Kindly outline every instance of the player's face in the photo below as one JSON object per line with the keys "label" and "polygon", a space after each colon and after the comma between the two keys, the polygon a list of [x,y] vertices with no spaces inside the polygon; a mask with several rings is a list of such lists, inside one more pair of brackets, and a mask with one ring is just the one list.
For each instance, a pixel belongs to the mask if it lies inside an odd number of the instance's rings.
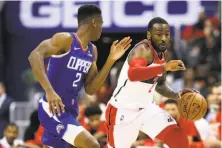
{"label": "player's face", "polygon": [[95,115],[88,117],[89,123],[88,123],[91,128],[96,129],[98,128],[101,122],[100,117],[100,115]]}
{"label": "player's face", "polygon": [[0,82],[0,97],[4,92],[5,94],[5,90],[2,84]]}
{"label": "player's face", "polygon": [[179,118],[179,111],[177,105],[172,103],[173,104],[166,104],[164,107],[165,110],[176,120],[180,119]]}
{"label": "player's face", "polygon": [[165,51],[169,45],[170,41],[170,28],[168,24],[159,24],[157,23],[153,25],[151,32],[151,41],[154,48],[157,52],[165,52]]}
{"label": "player's face", "polygon": [[101,35],[102,29],[103,20],[101,15],[96,16],[93,20],[93,28],[92,37],[92,41],[95,41],[99,39]]}
{"label": "player's face", "polygon": [[16,126],[8,126],[6,129],[4,134],[9,144],[13,144],[14,140],[17,138],[18,134],[18,130]]}
{"label": "player's face", "polygon": [[217,104],[220,105],[221,103],[221,98],[222,100],[221,96],[222,92],[222,87],[220,86],[218,87],[213,87],[212,92],[213,95]]}

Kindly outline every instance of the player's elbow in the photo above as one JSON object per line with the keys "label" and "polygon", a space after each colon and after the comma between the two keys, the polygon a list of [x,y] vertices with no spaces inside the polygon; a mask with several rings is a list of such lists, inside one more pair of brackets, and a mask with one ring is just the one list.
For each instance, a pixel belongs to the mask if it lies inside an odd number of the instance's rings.
{"label": "player's elbow", "polygon": [[33,52],[31,52],[28,58],[29,63],[31,64],[32,63],[35,56],[35,53]]}
{"label": "player's elbow", "polygon": [[131,68],[129,68],[128,73],[128,79],[133,82],[136,81],[137,81],[135,77],[135,71]]}
{"label": "player's elbow", "polygon": [[95,89],[94,89],[88,85],[85,87],[85,92],[89,95],[94,95],[96,93]]}

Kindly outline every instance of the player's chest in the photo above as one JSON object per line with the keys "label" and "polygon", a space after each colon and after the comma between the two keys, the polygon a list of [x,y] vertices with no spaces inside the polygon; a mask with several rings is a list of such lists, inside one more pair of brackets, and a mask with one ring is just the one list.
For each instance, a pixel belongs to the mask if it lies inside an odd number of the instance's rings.
{"label": "player's chest", "polygon": [[75,55],[71,56],[67,59],[66,64],[66,69],[67,67],[68,71],[73,72],[77,72],[86,73],[84,74],[88,73],[89,70],[92,64],[92,60],[90,59],[79,56],[73,56]]}

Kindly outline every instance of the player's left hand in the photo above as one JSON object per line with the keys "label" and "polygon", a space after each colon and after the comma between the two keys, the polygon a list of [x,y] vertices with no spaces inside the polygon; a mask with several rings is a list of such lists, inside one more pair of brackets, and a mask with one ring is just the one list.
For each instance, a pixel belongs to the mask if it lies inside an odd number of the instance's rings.
{"label": "player's left hand", "polygon": [[118,40],[114,41],[111,47],[110,53],[108,59],[115,61],[119,59],[126,51],[131,46],[130,42],[131,44],[132,40],[130,37],[127,37],[123,38],[119,43]]}

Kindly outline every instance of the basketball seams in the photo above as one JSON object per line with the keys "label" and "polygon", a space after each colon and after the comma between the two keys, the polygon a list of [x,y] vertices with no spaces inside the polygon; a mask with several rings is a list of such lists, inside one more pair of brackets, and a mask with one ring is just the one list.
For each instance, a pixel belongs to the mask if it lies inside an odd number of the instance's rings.
{"label": "basketball seams", "polygon": [[199,114],[202,109],[203,103],[203,98],[200,100],[202,101],[200,110],[199,111],[197,115],[193,118],[191,120],[195,119]]}
{"label": "basketball seams", "polygon": [[181,99],[180,101],[182,101],[179,106],[180,107],[179,110],[182,116],[184,117],[183,111],[180,109],[182,109],[181,106],[182,106],[184,102],[184,98],[183,100],[182,97],[186,97],[184,96],[189,95],[189,93],[185,93],[185,94],[181,96]]}
{"label": "basketball seams", "polygon": [[192,100],[189,107],[186,120],[190,117],[189,116],[190,109],[192,105],[194,98],[195,100],[196,92],[193,96]]}

